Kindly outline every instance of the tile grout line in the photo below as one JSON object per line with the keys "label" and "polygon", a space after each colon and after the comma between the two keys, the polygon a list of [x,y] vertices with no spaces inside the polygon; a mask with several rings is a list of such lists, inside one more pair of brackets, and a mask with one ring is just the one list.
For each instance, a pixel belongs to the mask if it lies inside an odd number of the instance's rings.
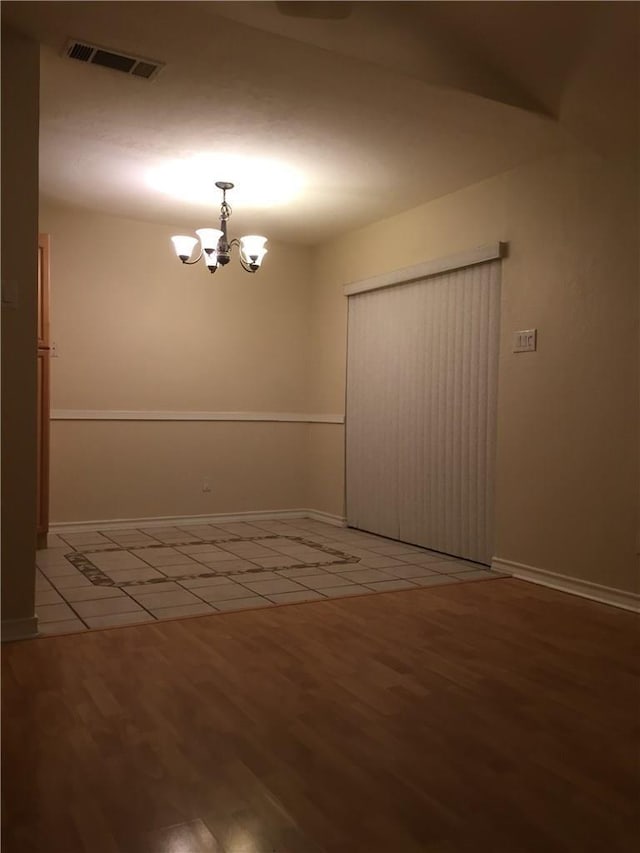
{"label": "tile grout line", "polygon": [[[78,620],[88,629],[89,627],[87,624],[77,611],[76,611],[71,602],[68,601],[64,595],[62,595],[61,591],[57,590],[58,594],[60,594],[64,602],[68,608],[70,608],[75,615]],[[43,622],[43,624],[54,624],[55,621],[61,622],[69,620],[55,620],[51,622]]]}
{"label": "tile grout line", "polygon": [[[140,602],[138,602],[131,596],[125,590],[125,594],[131,599],[131,601],[141,607],[142,607],[143,611],[147,613],[151,616],[154,621],[159,621],[155,615],[150,611]],[[129,611],[132,613],[136,613],[138,611]],[[114,615],[116,614],[111,614]]]}

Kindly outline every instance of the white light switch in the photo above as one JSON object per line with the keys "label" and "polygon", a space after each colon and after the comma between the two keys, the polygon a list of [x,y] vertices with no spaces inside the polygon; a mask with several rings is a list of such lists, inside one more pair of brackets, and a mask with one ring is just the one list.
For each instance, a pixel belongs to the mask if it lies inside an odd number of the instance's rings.
{"label": "white light switch", "polygon": [[537,329],[520,330],[513,333],[513,352],[516,353],[522,352],[535,351],[537,346]]}

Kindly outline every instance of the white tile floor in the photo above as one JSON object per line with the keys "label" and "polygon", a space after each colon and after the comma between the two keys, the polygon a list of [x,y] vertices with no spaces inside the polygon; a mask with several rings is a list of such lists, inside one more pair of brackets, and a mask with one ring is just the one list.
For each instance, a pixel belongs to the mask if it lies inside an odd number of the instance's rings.
{"label": "white tile floor", "polygon": [[290,522],[274,521],[99,531],[49,536],[48,549],[37,552],[36,609],[41,634],[51,635],[115,626],[300,602],[489,579],[501,576],[483,566],[359,531],[333,526],[304,518]]}

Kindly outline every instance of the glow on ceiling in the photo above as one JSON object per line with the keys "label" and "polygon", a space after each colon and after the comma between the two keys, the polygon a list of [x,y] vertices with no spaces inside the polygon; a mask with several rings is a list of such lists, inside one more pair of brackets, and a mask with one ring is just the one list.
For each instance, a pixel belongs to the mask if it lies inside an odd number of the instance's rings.
{"label": "glow on ceiling", "polygon": [[146,176],[147,184],[154,189],[171,197],[195,204],[209,206],[217,201],[216,181],[230,181],[235,185],[233,201],[240,206],[258,208],[284,205],[296,198],[302,190],[303,182],[301,175],[289,166],[277,160],[233,155],[201,154],[190,158],[166,161],[150,169]]}

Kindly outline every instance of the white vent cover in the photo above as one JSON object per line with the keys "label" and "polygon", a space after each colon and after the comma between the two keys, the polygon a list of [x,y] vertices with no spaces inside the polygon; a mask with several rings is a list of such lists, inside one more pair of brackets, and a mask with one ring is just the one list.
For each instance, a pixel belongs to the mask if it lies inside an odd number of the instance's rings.
{"label": "white vent cover", "polygon": [[125,54],[82,41],[70,40],[65,46],[63,53],[67,58],[116,70],[139,78],[148,79],[154,78],[165,65],[157,61]]}

